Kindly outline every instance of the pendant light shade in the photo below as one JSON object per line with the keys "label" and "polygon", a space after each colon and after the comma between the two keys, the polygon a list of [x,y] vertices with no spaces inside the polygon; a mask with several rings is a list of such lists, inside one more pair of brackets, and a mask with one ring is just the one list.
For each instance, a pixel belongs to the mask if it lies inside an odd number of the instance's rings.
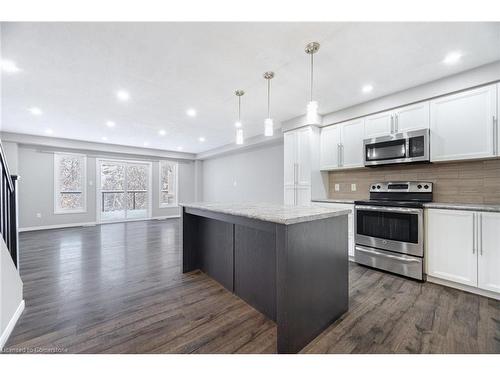
{"label": "pendant light shade", "polygon": [[270,97],[271,89],[270,82],[271,84],[271,79],[274,78],[274,72],[269,71],[264,73],[264,77],[267,81],[267,117],[264,122],[264,136],[269,137],[273,136],[274,132],[274,122],[272,118],[271,119],[270,108]]}
{"label": "pendant light shade", "polygon": [[243,130],[242,128],[238,128],[236,131],[236,144],[238,145],[242,145],[244,143],[243,134]]}
{"label": "pendant light shade", "polygon": [[310,55],[311,59],[310,58],[311,63],[310,72],[310,100],[307,106],[307,125],[320,125],[320,117],[318,111],[318,101],[313,100],[314,68],[314,57],[313,59],[314,54],[318,52],[320,45],[318,42],[310,42],[305,48],[305,52]]}
{"label": "pendant light shade", "polygon": [[241,146],[244,142],[243,131],[241,119],[241,97],[246,93],[242,90],[237,90],[236,89],[235,94],[238,98],[238,119],[235,123],[236,131],[236,144]]}

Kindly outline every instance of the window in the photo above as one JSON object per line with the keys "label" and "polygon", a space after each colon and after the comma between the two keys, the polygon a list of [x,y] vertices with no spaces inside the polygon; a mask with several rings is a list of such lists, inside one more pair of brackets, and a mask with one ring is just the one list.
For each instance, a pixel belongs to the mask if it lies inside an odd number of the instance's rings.
{"label": "window", "polygon": [[177,195],[177,180],[178,164],[174,162],[166,161],[160,161],[159,166],[159,181],[160,185],[159,190],[159,206],[160,208],[173,206],[177,206],[178,202]]}
{"label": "window", "polygon": [[69,213],[86,212],[86,156],[79,154],[56,153],[54,156],[54,205],[55,213]]}

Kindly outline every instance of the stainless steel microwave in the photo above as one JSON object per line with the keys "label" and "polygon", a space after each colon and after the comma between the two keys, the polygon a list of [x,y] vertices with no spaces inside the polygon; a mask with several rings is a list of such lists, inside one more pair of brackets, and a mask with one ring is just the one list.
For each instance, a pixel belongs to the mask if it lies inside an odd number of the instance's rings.
{"label": "stainless steel microwave", "polygon": [[418,130],[398,133],[381,137],[365,139],[363,142],[364,166],[375,166],[399,163],[430,162],[429,129]]}

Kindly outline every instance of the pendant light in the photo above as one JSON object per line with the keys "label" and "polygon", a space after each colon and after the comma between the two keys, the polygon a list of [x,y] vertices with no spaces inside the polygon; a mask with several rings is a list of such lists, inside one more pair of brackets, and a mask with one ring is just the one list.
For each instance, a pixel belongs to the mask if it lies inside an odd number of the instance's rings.
{"label": "pendant light", "polygon": [[241,146],[244,142],[243,136],[243,132],[241,118],[241,96],[243,96],[245,92],[242,90],[237,90],[236,89],[235,94],[238,98],[238,119],[235,124],[236,130],[236,144]]}
{"label": "pendant light", "polygon": [[267,117],[264,122],[264,136],[269,137],[273,136],[274,130],[274,124],[270,114],[270,87],[271,79],[274,78],[274,72],[270,71],[264,73],[264,77],[267,81]]}
{"label": "pendant light", "polygon": [[311,68],[310,73],[311,71],[310,94],[310,100],[307,106],[307,125],[320,125],[320,120],[318,112],[318,102],[313,100],[313,94],[314,72],[314,62],[313,58],[314,54],[318,52],[320,45],[318,42],[310,42],[305,48],[305,52],[310,55],[311,59]]}

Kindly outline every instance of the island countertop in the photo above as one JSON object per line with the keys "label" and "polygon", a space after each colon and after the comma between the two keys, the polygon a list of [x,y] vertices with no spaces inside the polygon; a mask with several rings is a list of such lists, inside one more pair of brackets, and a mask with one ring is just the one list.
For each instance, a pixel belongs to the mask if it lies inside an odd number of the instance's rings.
{"label": "island countertop", "polygon": [[253,219],[271,222],[279,224],[288,225],[339,216],[348,214],[352,210],[344,209],[309,206],[291,206],[261,203],[226,203],[204,202],[194,202],[192,203],[182,203],[179,205],[188,208],[209,211],[226,214],[245,217]]}

